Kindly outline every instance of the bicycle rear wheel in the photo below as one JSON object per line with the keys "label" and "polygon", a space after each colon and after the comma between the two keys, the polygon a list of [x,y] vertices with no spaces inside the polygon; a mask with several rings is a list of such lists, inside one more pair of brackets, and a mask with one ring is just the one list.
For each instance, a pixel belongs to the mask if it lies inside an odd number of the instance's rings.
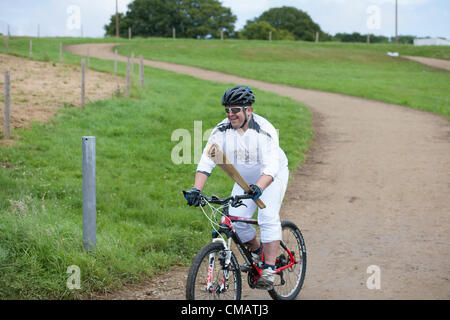
{"label": "bicycle rear wheel", "polygon": [[[284,245],[293,253],[296,263],[291,267],[280,271],[276,277],[273,289],[268,291],[273,300],[292,300],[296,298],[302,287],[304,281],[306,269],[306,249],[303,237],[298,227],[293,223],[289,221],[282,221],[282,237]],[[279,255],[276,262],[278,268],[289,264],[289,255],[283,246],[280,246],[280,255]]]}
{"label": "bicycle rear wheel", "polygon": [[229,265],[225,267],[225,258],[226,252],[222,243],[210,243],[201,249],[201,250],[194,258],[189,271],[186,288],[186,300],[215,300],[219,299],[228,300],[240,300],[242,289],[242,280],[239,266],[235,256],[231,251],[231,259]]}

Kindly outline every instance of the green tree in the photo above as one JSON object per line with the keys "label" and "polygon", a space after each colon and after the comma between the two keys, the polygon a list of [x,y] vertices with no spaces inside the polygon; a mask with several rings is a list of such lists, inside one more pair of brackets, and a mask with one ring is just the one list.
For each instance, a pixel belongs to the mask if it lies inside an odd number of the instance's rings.
{"label": "green tree", "polygon": [[[231,10],[222,6],[218,0],[135,0],[128,5],[128,9],[126,15],[121,17],[119,25],[119,30],[120,36],[127,36],[129,27],[132,27],[133,35],[142,37],[155,36],[168,37],[172,36],[172,28],[176,29],[177,37],[202,38],[209,35],[216,38],[220,36],[220,30],[223,30],[225,35],[229,37],[234,35],[234,24],[236,20],[236,16],[232,14]],[[115,15],[113,15],[109,24],[104,27],[107,35],[115,35]]]}
{"label": "green tree", "polygon": [[367,38],[368,37],[357,32],[355,32],[350,34],[348,33],[337,33],[334,37],[338,39],[342,42],[366,42]]}
{"label": "green tree", "polygon": [[269,37],[269,32],[272,32],[272,40],[295,40],[295,36],[287,30],[279,30],[274,27],[267,22],[263,21],[256,22],[254,21],[248,21],[246,25],[239,35],[243,39],[252,39],[267,40]]}
{"label": "green tree", "polygon": [[294,7],[284,6],[280,8],[272,8],[262,13],[260,17],[256,18],[254,22],[264,21],[268,22],[270,25],[279,30],[285,30],[293,34],[296,40],[314,41],[316,36],[316,32],[319,32],[319,36],[322,41],[330,40],[330,36],[322,31],[319,25],[315,23],[307,13]]}
{"label": "green tree", "polygon": [[[416,37],[417,36],[407,35],[399,35],[398,38],[398,43],[403,44],[413,44]],[[395,36],[393,39],[395,40]]]}
{"label": "green tree", "polygon": [[[128,37],[128,27],[130,23],[123,13],[119,13],[119,36],[122,37]],[[116,34],[116,18],[114,14],[113,16],[111,16],[110,22],[109,24],[104,26],[106,33],[106,35],[115,36]]]}
{"label": "green tree", "polygon": [[[348,33],[337,33],[334,38],[342,42],[359,42],[366,43],[367,41],[367,34],[363,35],[357,32],[355,32],[350,34]],[[389,40],[387,37],[383,36],[379,36],[371,34],[370,35],[370,43],[379,43],[388,42]]]}
{"label": "green tree", "polygon": [[[370,43],[385,43],[389,42],[389,39],[387,37],[383,36],[379,36],[371,34],[370,35]],[[367,40],[367,35],[365,35],[365,36]]]}
{"label": "green tree", "polygon": [[237,20],[236,16],[232,14],[231,9],[223,7],[219,1],[215,0],[199,0],[195,1],[183,1],[182,9],[186,14],[186,28],[185,37],[192,38],[204,37],[209,35],[215,38],[219,38],[221,29],[224,31],[224,35],[230,37],[234,35],[234,24]]}

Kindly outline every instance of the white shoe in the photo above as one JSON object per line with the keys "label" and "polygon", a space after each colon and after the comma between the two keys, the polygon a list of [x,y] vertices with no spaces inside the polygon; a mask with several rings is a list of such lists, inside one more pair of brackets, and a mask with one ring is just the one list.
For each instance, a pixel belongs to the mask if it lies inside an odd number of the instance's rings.
{"label": "white shoe", "polygon": [[267,290],[269,290],[273,289],[273,286],[275,278],[275,271],[270,268],[266,268],[261,272],[261,276],[257,281],[257,288]]}

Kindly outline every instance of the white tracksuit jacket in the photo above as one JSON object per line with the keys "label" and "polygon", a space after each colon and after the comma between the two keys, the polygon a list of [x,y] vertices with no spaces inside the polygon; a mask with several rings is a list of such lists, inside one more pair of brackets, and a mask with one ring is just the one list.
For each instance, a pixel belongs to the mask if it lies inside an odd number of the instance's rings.
{"label": "white tracksuit jacket", "polygon": [[[248,184],[255,184],[262,174],[270,175],[275,179],[263,192],[261,199],[266,205],[266,209],[258,209],[258,220],[261,232],[261,239],[262,243],[281,240],[281,228],[279,212],[289,178],[288,163],[285,153],[279,146],[278,134],[274,127],[264,118],[252,112],[252,116],[249,122],[249,128],[241,135],[242,131],[233,129],[227,117],[216,126],[212,132],[198,165],[197,170],[209,176],[216,164],[205,154],[209,144],[214,142],[218,144]],[[230,215],[248,218],[252,217],[257,207],[252,199],[244,200],[247,207],[230,208]],[[256,231],[251,225],[240,223],[234,223],[239,236],[244,243],[254,239]],[[242,188],[235,183],[232,194],[243,194]]]}

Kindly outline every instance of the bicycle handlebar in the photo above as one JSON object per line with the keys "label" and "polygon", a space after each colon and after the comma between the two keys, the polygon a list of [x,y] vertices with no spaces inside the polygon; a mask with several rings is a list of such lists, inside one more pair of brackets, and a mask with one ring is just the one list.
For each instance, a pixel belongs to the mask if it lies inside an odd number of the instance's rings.
{"label": "bicycle handlebar", "polygon": [[247,194],[242,194],[244,195],[229,196],[231,197],[223,198],[218,198],[217,196],[213,195],[209,198],[203,195],[203,199],[210,203],[222,205],[225,205],[231,202],[232,207],[233,206],[239,203],[241,200],[246,199],[250,199],[253,197]]}
{"label": "bicycle handlebar", "polygon": [[[202,201],[201,205],[203,206],[207,204],[206,203],[202,203],[205,201],[209,203],[221,205],[226,205],[231,202],[230,206],[235,207],[241,205],[243,205],[241,201],[241,200],[248,199],[252,199],[252,196],[251,196],[247,194],[232,196],[225,198],[220,198],[215,195],[213,195],[209,198],[202,194],[201,193]],[[183,190],[183,194],[187,193],[185,192],[187,191]]]}

